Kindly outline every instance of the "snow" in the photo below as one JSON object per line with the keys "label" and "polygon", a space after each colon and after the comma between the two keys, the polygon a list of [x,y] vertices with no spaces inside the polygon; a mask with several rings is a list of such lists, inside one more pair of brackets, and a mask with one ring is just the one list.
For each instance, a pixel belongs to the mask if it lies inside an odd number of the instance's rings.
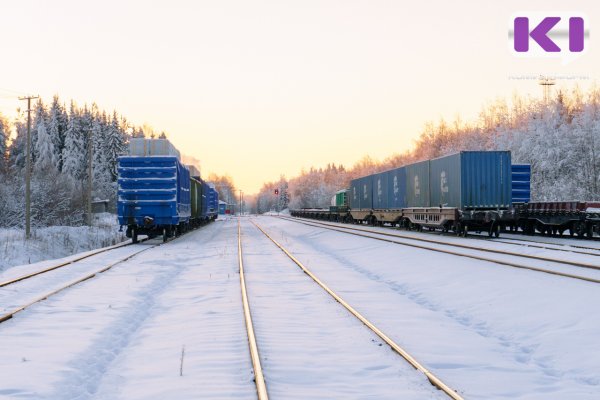
{"label": "snow", "polygon": [[127,239],[123,232],[119,232],[116,216],[106,213],[95,215],[94,227],[81,226],[77,227],[59,226],[32,229],[32,237],[29,241],[24,238],[24,229],[0,229],[0,272],[19,265],[34,263],[45,260],[61,258],[84,251],[110,246],[123,241]]}
{"label": "snow", "polygon": [[[272,398],[405,398],[409,399],[444,398],[443,394],[330,297],[249,222],[257,222],[345,300],[466,399],[595,399],[600,388],[599,321],[596,317],[600,294],[595,284],[345,234],[274,217],[242,217],[241,222],[248,295],[268,390]],[[105,272],[29,308],[0,325],[0,399],[185,399],[189,398],[234,399],[256,398],[242,308],[237,260],[237,219],[221,216],[216,222],[161,246],[150,248],[155,240],[90,257],[86,262],[43,275],[40,279],[0,288],[0,309],[6,309],[48,291],[69,280],[143,249],[147,250]],[[0,274],[1,279],[37,267],[28,264]],[[485,246],[508,246],[504,243],[486,242]],[[184,348],[183,375],[179,372]]]}
{"label": "snow", "polygon": [[552,398],[591,399],[596,397],[600,383],[600,360],[592,355],[600,351],[597,335],[600,322],[594,315],[600,294],[594,284],[495,265],[489,263],[379,242],[272,218],[261,221],[275,239],[284,243],[323,280],[385,332],[404,346],[449,385],[462,391],[466,398],[514,398],[533,399]]}

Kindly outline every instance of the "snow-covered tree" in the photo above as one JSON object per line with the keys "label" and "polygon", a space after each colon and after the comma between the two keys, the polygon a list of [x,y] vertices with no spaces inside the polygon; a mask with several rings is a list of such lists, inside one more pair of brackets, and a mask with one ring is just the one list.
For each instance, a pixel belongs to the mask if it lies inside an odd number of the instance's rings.
{"label": "snow-covered tree", "polygon": [[46,123],[41,118],[37,126],[37,138],[35,148],[36,160],[35,169],[41,173],[47,173],[48,170],[53,169],[57,169],[58,161],[57,163],[56,150],[53,141],[46,128]]}
{"label": "snow-covered tree", "polygon": [[63,159],[62,170],[63,174],[70,177],[75,181],[82,181],[85,177],[86,154],[85,133],[82,126],[81,115],[77,109],[75,103],[71,102],[69,117],[65,135],[64,147],[62,153],[62,161]]}
{"label": "snow-covered tree", "polygon": [[8,160],[8,141],[10,134],[10,126],[6,118],[0,114],[0,174],[6,171]]}
{"label": "snow-covered tree", "polygon": [[110,177],[112,182],[115,182],[117,178],[117,161],[118,157],[125,154],[127,145],[125,133],[121,129],[119,122],[118,114],[114,111],[110,124],[106,129],[105,138],[105,160]]}
{"label": "snow-covered tree", "polygon": [[60,103],[58,96],[54,96],[53,101],[48,112],[47,128],[47,132],[51,139],[56,153],[57,168],[60,172],[62,169],[62,152],[65,141],[65,132],[68,123],[64,108]]}
{"label": "snow-covered tree", "polygon": [[47,111],[42,99],[39,99],[34,108],[32,112],[32,119],[33,119],[31,127],[31,156],[32,165],[35,165],[36,160],[38,155],[37,150],[38,128],[40,125],[44,125],[44,130],[47,122]]}

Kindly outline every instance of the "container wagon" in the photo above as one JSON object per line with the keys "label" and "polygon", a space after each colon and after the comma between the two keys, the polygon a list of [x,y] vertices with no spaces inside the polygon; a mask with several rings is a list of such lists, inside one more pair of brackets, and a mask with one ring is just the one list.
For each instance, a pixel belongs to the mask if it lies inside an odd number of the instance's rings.
{"label": "container wagon", "polygon": [[138,235],[143,234],[154,237],[162,234],[164,242],[170,236],[184,232],[188,227],[191,215],[190,192],[190,178],[188,169],[180,162],[176,156],[125,156],[118,159],[118,202],[117,207],[119,224],[127,227],[126,236],[131,238],[135,244],[138,240]]}

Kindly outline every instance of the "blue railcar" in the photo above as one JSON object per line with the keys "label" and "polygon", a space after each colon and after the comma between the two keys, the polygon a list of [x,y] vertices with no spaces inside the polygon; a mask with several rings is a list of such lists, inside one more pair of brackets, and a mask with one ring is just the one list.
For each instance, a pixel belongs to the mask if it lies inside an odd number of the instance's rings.
{"label": "blue railcar", "polygon": [[218,192],[216,189],[214,184],[208,183],[209,188],[208,193],[208,211],[207,211],[209,218],[213,220],[217,218],[219,211],[219,199]]}
{"label": "blue railcar", "polygon": [[218,213],[220,215],[226,215],[227,203],[221,200],[219,200]]}
{"label": "blue railcar", "polygon": [[511,166],[512,178],[512,203],[526,203],[530,202],[531,194],[531,164],[514,164]]}
{"label": "blue railcar", "polygon": [[209,194],[210,187],[208,183],[204,181],[202,181],[202,195],[201,210],[201,214],[202,218],[206,221],[209,220],[209,208],[210,192]]}
{"label": "blue railcar", "polygon": [[176,233],[181,233],[187,229],[191,215],[190,198],[190,178],[188,169],[174,156],[151,156],[145,157],[126,156],[118,158],[118,202],[117,207],[119,224],[127,227],[126,235],[136,242],[139,234],[145,234],[151,237],[163,234],[163,240]]}

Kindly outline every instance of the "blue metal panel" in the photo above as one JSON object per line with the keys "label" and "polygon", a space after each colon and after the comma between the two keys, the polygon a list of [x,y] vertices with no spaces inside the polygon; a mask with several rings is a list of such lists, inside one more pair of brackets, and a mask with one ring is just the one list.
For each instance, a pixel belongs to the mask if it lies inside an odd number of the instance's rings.
{"label": "blue metal panel", "polygon": [[401,209],[407,207],[406,194],[406,170],[404,166],[396,169],[385,172],[388,182],[388,199],[387,208],[392,209]]}
{"label": "blue metal panel", "polygon": [[208,185],[205,181],[201,180],[202,191],[201,202],[201,209],[200,214],[202,218],[208,217],[209,191],[209,189],[210,189]]}
{"label": "blue metal panel", "polygon": [[118,200],[117,207],[119,223],[123,225],[149,225],[143,220],[149,217],[153,221],[151,225],[176,225],[180,222],[187,222],[190,214],[189,193],[189,175],[186,168],[182,166],[176,157],[168,156],[160,157],[154,156],[152,157],[120,157],[118,161]]}
{"label": "blue metal panel", "polygon": [[419,162],[405,166],[406,172],[406,179],[407,207],[428,207],[431,205],[430,200],[430,160]]}
{"label": "blue metal panel", "polygon": [[351,208],[356,209],[373,209],[373,174],[365,177],[355,179],[351,181],[351,185],[349,199]]}
{"label": "blue metal panel", "polygon": [[213,216],[217,214],[219,205],[219,199],[217,190],[209,184],[208,185],[208,214]]}
{"label": "blue metal panel", "polygon": [[430,197],[432,206],[442,206],[462,208],[508,208],[511,204],[511,188],[510,151],[465,151],[436,159],[430,161]]}
{"label": "blue metal panel", "polygon": [[471,151],[467,152],[461,152],[461,168],[462,172],[461,181],[461,204],[457,207],[466,208],[506,208],[511,206],[512,202],[512,192],[511,155],[509,151]]}
{"label": "blue metal panel", "polygon": [[372,199],[374,209],[389,209],[388,186],[388,177],[386,172],[383,172],[372,175],[372,181],[373,189],[372,188],[373,201]]}
{"label": "blue metal panel", "polygon": [[530,202],[531,198],[531,191],[530,187],[531,181],[531,164],[514,164],[511,166],[512,176],[512,202],[514,203],[521,202],[526,203]]}

